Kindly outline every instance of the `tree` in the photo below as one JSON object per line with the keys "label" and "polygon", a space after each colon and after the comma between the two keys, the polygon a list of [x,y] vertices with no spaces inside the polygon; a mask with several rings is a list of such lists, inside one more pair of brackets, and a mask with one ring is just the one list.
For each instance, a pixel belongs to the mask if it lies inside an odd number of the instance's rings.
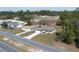
{"label": "tree", "polygon": [[3,28],[7,28],[7,26],[6,22],[5,22],[1,24]]}
{"label": "tree", "polygon": [[27,25],[32,25],[31,21],[29,19],[27,22]]}
{"label": "tree", "polygon": [[32,22],[33,17],[34,19],[33,15],[26,15],[25,18],[27,22],[27,25],[32,25],[31,20]]}
{"label": "tree", "polygon": [[72,15],[72,12],[66,11],[65,11],[61,13],[60,16],[60,23],[63,29],[62,34],[64,36],[61,36],[65,38],[62,40],[62,41],[69,44],[74,44],[75,40],[76,40],[76,36],[74,31],[75,29],[73,22],[74,19]]}

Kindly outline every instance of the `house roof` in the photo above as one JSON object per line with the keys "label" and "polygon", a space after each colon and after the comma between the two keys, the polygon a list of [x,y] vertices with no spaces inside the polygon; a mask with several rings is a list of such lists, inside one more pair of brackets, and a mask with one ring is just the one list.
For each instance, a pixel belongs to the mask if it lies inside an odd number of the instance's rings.
{"label": "house roof", "polygon": [[19,21],[11,19],[7,19],[6,22],[9,21],[13,22],[24,23],[23,21]]}
{"label": "house roof", "polygon": [[53,31],[54,29],[54,28],[47,26],[42,26],[35,29],[39,31],[45,30],[48,31]]}
{"label": "house roof", "polygon": [[16,26],[20,24],[16,22],[7,21],[6,23],[9,25],[15,25]]}

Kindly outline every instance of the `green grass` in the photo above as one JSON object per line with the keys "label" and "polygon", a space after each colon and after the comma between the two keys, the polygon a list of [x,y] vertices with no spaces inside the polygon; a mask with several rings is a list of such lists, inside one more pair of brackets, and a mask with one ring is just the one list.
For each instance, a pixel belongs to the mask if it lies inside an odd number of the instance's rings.
{"label": "green grass", "polygon": [[23,32],[23,30],[17,29],[11,29],[8,31],[15,33],[15,34]]}
{"label": "green grass", "polygon": [[53,41],[56,39],[56,35],[54,34],[40,34],[36,36],[33,38],[33,39],[42,43],[49,45],[53,45]]}
{"label": "green grass", "polygon": [[61,26],[56,26],[56,28],[54,28],[58,31],[56,32],[62,32],[62,30],[63,30]]}
{"label": "green grass", "polygon": [[32,32],[28,32],[21,35],[22,37],[27,36],[34,33],[34,31],[30,31]]}
{"label": "green grass", "polygon": [[9,29],[2,29],[2,31],[9,32],[13,32],[11,33],[17,34],[23,32],[23,30],[17,29],[11,29],[7,28]]}

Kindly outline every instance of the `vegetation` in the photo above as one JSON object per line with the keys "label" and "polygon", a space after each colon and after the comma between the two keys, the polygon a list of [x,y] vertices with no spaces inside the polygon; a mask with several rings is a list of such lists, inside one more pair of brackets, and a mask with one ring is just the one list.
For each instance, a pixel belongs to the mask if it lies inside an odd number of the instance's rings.
{"label": "vegetation", "polygon": [[1,31],[10,32],[16,34],[23,32],[23,30],[17,29],[13,29],[7,28],[5,29],[1,29]]}
{"label": "vegetation", "polygon": [[5,22],[0,25],[4,28],[7,28],[7,26],[6,22]]}
{"label": "vegetation", "polygon": [[27,36],[34,33],[33,31],[29,32],[28,32],[21,35],[22,37]]}
{"label": "vegetation", "polygon": [[74,11],[65,11],[61,13],[60,14],[60,20],[58,24],[60,25],[58,26],[62,26],[63,31],[59,33],[56,33],[56,34],[60,40],[58,40],[66,43],[69,44],[76,44],[77,47],[79,47],[79,13],[78,8],[76,12],[76,10]]}
{"label": "vegetation", "polygon": [[19,17],[21,21],[22,20],[23,20],[27,19],[25,18],[30,19],[30,17],[32,17],[36,15],[50,15],[51,16],[56,14],[57,12],[52,11],[48,10],[44,10],[36,11],[29,11],[31,10],[24,11],[23,10],[15,12],[11,11],[4,11],[0,12],[0,18],[3,19],[11,19],[15,17]]}
{"label": "vegetation", "polygon": [[56,35],[54,33],[52,34],[40,34],[34,37],[33,39],[40,42],[45,44],[53,46],[51,45],[53,45],[53,41],[56,39]]}
{"label": "vegetation", "polygon": [[15,17],[20,18],[17,20],[26,21],[27,21],[27,25],[32,25],[31,20],[37,15],[50,15],[51,16],[56,14],[52,11],[48,10],[33,11],[28,10],[26,11],[21,10],[16,12],[10,11],[4,11],[0,12],[0,19],[5,19],[3,20],[9,19],[13,19]]}

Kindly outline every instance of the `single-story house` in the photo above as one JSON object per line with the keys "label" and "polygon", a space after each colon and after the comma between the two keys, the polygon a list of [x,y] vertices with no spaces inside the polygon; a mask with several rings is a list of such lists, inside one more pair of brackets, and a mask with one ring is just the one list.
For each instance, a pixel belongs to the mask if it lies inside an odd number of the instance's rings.
{"label": "single-story house", "polygon": [[8,19],[6,20],[0,20],[0,24],[3,24],[5,21],[6,23],[7,24],[9,28],[21,28],[28,23],[26,22],[16,20]]}
{"label": "single-story house", "polygon": [[47,26],[40,26],[36,28],[35,31],[39,31],[45,33],[47,32],[48,33],[53,31],[54,29],[54,28]]}
{"label": "single-story house", "polygon": [[22,23],[20,24],[26,25],[28,23],[26,22],[16,20],[8,19],[4,21],[8,22],[8,21],[16,23],[17,22],[18,23]]}
{"label": "single-story house", "polygon": [[9,28],[17,28],[15,29],[22,28],[24,25],[23,24],[15,22],[7,21],[6,24],[7,24]]}

